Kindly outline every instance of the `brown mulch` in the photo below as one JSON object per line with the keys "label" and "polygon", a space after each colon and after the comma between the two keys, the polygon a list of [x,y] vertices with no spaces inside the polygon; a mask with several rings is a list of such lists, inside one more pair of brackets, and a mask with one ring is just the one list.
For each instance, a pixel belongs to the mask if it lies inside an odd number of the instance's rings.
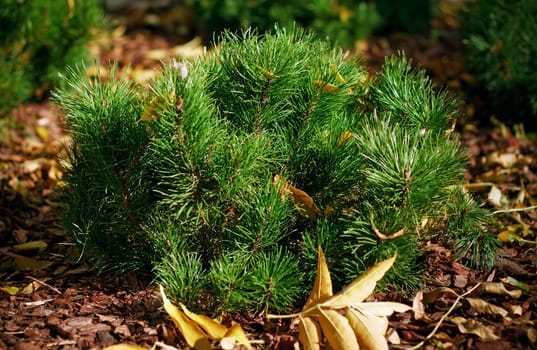
{"label": "brown mulch", "polygon": [[[97,276],[79,258],[77,251],[62,233],[60,218],[61,209],[62,165],[60,159],[69,143],[60,115],[49,102],[20,106],[0,128],[0,289],[0,331],[0,349],[79,349],[100,348],[119,343],[133,343],[149,348],[158,341],[177,347],[184,345],[168,316],[163,313],[161,299],[156,288],[143,278],[132,276]],[[451,316],[460,316],[488,327],[499,338],[485,341],[480,335],[463,333],[458,325],[441,319],[456,299],[449,292],[441,293],[431,303],[425,305],[425,316],[417,321],[411,312],[393,315],[389,322],[401,337],[400,345],[392,345],[392,349],[402,349],[419,343],[440,323],[439,331],[422,348],[471,349],[537,349],[537,289],[536,278],[537,262],[536,245],[509,243],[503,244],[499,266],[494,271],[482,272],[466,268],[439,242],[430,242],[425,246],[428,275],[423,291],[448,288],[460,295],[481,282],[501,283],[510,291],[515,290],[513,278],[527,285],[529,289],[517,297],[477,291],[471,295],[507,310],[507,316],[481,311],[463,301]],[[467,177],[470,183],[494,183],[513,206],[535,205],[537,189],[537,142],[527,139],[519,129],[472,118],[483,98],[466,94],[477,82],[466,72],[459,42],[454,33],[457,21],[449,14],[433,26],[438,35],[434,41],[429,33],[417,36],[395,35],[374,38],[357,46],[374,72],[387,55],[401,50],[425,67],[437,83],[447,87],[463,101],[462,108],[466,115],[457,130],[469,153],[470,161]],[[142,54],[151,49],[168,49],[176,44],[162,38],[136,34],[128,34],[96,51],[103,63],[112,58],[141,70],[154,68],[158,63]],[[233,320],[241,323],[250,338],[264,341],[257,348],[291,349],[297,338],[296,324],[265,320],[262,315],[233,315]],[[533,211],[499,215],[505,227],[514,227],[523,223],[534,232],[537,227],[537,213]],[[376,293],[377,300],[396,300],[411,304],[413,300],[405,299],[395,293]],[[16,245],[40,240],[47,246],[18,250]],[[486,186],[475,193],[486,201],[490,186]],[[9,290],[9,286],[27,290],[21,291]],[[536,241],[535,232],[526,239]]]}

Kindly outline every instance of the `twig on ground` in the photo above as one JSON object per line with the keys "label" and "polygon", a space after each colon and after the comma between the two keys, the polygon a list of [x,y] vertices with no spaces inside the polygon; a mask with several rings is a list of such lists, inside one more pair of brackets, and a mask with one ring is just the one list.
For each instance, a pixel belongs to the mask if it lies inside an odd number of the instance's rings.
{"label": "twig on ground", "polygon": [[455,308],[461,299],[473,292],[476,289],[482,284],[480,283],[476,284],[476,285],[466,292],[459,296],[457,298],[453,304],[450,308],[440,319],[433,330],[422,341],[416,345],[406,350],[415,350],[420,348],[429,340],[434,336],[443,322]]}
{"label": "twig on ground", "polygon": [[58,294],[62,294],[62,292],[56,288],[48,284],[43,281],[37,279],[31,276],[27,275],[26,278],[30,279],[39,284],[47,287],[52,290]]}
{"label": "twig on ground", "polygon": [[492,213],[494,215],[504,213],[519,212],[524,211],[528,211],[532,210],[537,209],[537,205],[532,206],[520,208],[514,208],[497,210]]}

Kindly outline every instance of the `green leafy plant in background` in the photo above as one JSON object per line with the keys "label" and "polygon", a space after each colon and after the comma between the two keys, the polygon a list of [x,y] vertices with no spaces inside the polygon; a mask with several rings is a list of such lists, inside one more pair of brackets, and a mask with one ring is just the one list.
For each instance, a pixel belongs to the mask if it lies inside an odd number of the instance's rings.
{"label": "green leafy plant in background", "polygon": [[280,0],[274,1],[229,0],[221,1],[199,0],[189,0],[185,2],[193,8],[200,30],[208,40],[224,30],[236,31],[252,27],[257,28],[260,32],[273,29],[274,23],[290,28],[296,23],[317,33],[318,37],[327,38],[334,43],[347,47],[353,47],[356,41],[365,39],[377,30],[400,30],[414,33],[425,28],[431,19],[431,0],[407,0],[398,2],[396,7],[391,1],[381,0],[370,1],[350,0],[322,0],[289,2]]}
{"label": "green leafy plant in background", "polygon": [[214,311],[267,310],[283,311],[305,299],[305,283],[314,281],[318,245],[323,248],[335,287],[352,281],[370,266],[397,253],[399,257],[382,283],[410,292],[421,286],[421,243],[434,237],[445,241],[468,263],[483,269],[495,265],[495,241],[487,231],[492,216],[463,192],[465,157],[457,139],[450,132],[458,107],[444,92],[437,93],[422,69],[414,68],[402,54],[388,58],[379,73],[370,79],[359,58],[345,59],[341,51],[301,30],[276,29],[273,34],[224,34],[214,52],[201,60],[169,63],[148,90],[112,76],[110,81],[67,79],[73,89],[55,92],[55,99],[64,111],[73,139],[65,196],[66,207],[65,228],[79,245],[81,253],[101,272],[152,271],[170,295],[192,307]]}
{"label": "green leafy plant in background", "polygon": [[462,15],[463,21],[461,32],[464,39],[467,61],[470,69],[476,76],[478,81],[488,93],[493,107],[488,113],[496,113],[504,119],[522,121],[528,118],[537,116],[537,43],[534,39],[537,35],[537,2],[530,0],[505,1],[501,0],[488,1],[484,0],[478,0],[470,3],[467,11]]}
{"label": "green leafy plant in background", "polygon": [[21,102],[30,99],[33,95],[42,96],[59,82],[58,72],[64,72],[67,65],[75,65],[87,56],[86,44],[93,34],[92,29],[103,24],[103,15],[100,8],[100,2],[96,0],[85,1],[75,0],[37,0],[33,1],[3,0],[0,9],[0,68],[0,115],[4,114]]}
{"label": "green leafy plant in background", "polygon": [[380,29],[385,32],[400,31],[413,34],[417,33],[427,28],[439,2],[438,0],[400,0],[396,2],[389,0],[374,0],[373,2],[382,20],[380,25]]}

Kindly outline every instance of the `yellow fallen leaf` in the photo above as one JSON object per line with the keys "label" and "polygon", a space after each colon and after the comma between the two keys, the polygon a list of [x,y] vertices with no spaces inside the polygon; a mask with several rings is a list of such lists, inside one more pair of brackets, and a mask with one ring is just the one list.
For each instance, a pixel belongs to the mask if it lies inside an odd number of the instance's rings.
{"label": "yellow fallen leaf", "polygon": [[[507,226],[508,231],[516,233],[525,238],[534,236],[535,235],[532,229],[528,226],[524,224],[515,224]],[[522,208],[517,208],[520,209]]]}
{"label": "yellow fallen leaf", "polygon": [[398,345],[402,344],[401,343],[401,339],[399,336],[399,335],[395,329],[392,328],[387,331],[386,338],[389,344]]}
{"label": "yellow fallen leaf", "polygon": [[220,340],[220,347],[224,350],[231,350],[235,348],[236,344],[236,339],[231,337],[225,337]]}
{"label": "yellow fallen leaf", "polygon": [[524,283],[514,278],[514,277],[509,276],[504,278],[503,278],[500,280],[504,283],[508,284],[517,288],[527,293],[530,292],[531,288],[531,287]]}
{"label": "yellow fallen leaf", "polygon": [[110,76],[110,71],[107,67],[103,66],[99,66],[93,65],[87,68],[86,72],[87,76],[92,78],[99,77],[103,79],[103,80],[107,80]]}
{"label": "yellow fallen leaf", "polygon": [[335,210],[332,206],[328,205],[327,205],[324,210],[324,216],[327,217],[331,215],[335,212]]}
{"label": "yellow fallen leaf", "polygon": [[413,309],[409,306],[404,304],[393,302],[373,302],[371,303],[360,303],[346,308],[346,316],[351,326],[355,333],[361,349],[378,350],[384,350],[388,349],[388,344],[386,336],[386,332],[388,327],[388,317],[395,312],[405,312]]}
{"label": "yellow fallen leaf", "polygon": [[171,57],[174,60],[180,59],[184,60],[195,57],[202,56],[205,52],[205,48],[202,44],[202,37],[196,36],[189,42],[166,49],[155,49],[149,50],[144,53],[144,57],[152,60],[159,61],[169,60]]}
{"label": "yellow fallen leaf", "polygon": [[338,71],[335,65],[334,64],[330,64],[330,71],[336,76],[336,80],[341,83],[345,84],[346,82],[346,81],[341,75]]}
{"label": "yellow fallen leaf", "polygon": [[418,291],[413,299],[413,307],[414,319],[419,320],[424,320],[426,315],[425,310],[425,306],[423,302],[423,291],[421,290],[419,291]]}
{"label": "yellow fallen leaf", "polygon": [[509,153],[493,152],[487,158],[488,164],[493,165],[499,165],[503,168],[505,169],[509,169],[513,167],[518,161],[519,160],[519,156],[517,154],[513,153]]}
{"label": "yellow fallen leaf", "polygon": [[21,244],[15,245],[12,248],[13,250],[18,252],[35,250],[41,253],[45,251],[47,247],[47,243],[41,240],[37,240],[39,241],[33,241]]}
{"label": "yellow fallen leaf", "polygon": [[41,172],[44,165],[44,162],[40,159],[31,159],[33,160],[28,160],[24,161],[23,166],[24,171],[27,173],[33,173],[38,171]]}
{"label": "yellow fallen leaf", "polygon": [[498,306],[492,304],[484,300],[476,298],[465,298],[465,301],[469,303],[472,309],[476,312],[480,314],[484,313],[491,314],[495,314],[505,318],[509,314],[508,311]]}
{"label": "yellow fallen leaf", "polygon": [[14,258],[15,262],[15,268],[19,271],[31,271],[43,269],[48,267],[53,264],[52,263],[51,261],[47,261],[39,260],[22,256],[18,256]]}
{"label": "yellow fallen leaf", "polygon": [[41,287],[41,284],[35,281],[33,281],[24,287],[19,293],[24,294],[30,294],[34,292],[39,288]]}
{"label": "yellow fallen leaf", "polygon": [[306,316],[300,318],[298,326],[299,332],[299,336],[298,338],[304,350],[319,350],[321,341],[321,330],[318,322],[311,318]]}
{"label": "yellow fallen leaf", "polygon": [[430,304],[436,302],[440,296],[444,296],[446,294],[450,294],[453,296],[457,297],[458,295],[453,289],[446,287],[440,287],[423,293],[423,303],[426,304]]}
{"label": "yellow fallen leaf", "polygon": [[505,243],[511,243],[520,241],[523,238],[521,237],[515,233],[514,233],[507,230],[499,233],[497,237],[498,241]]}
{"label": "yellow fallen leaf", "polygon": [[280,195],[283,200],[289,193],[292,198],[293,203],[301,215],[312,220],[316,219],[320,213],[320,209],[316,206],[313,200],[306,192],[288,184],[286,180],[281,178],[277,173],[272,180],[273,185],[280,185]]}
{"label": "yellow fallen leaf", "polygon": [[75,0],[68,0],[67,3],[68,3],[68,7],[69,11],[68,14],[67,19],[69,19],[73,18],[75,9]]}
{"label": "yellow fallen leaf", "polygon": [[337,93],[339,90],[336,86],[330,83],[320,80],[314,80],[314,86],[317,88],[321,88],[324,92],[331,93]]}
{"label": "yellow fallen leaf", "polygon": [[356,336],[361,349],[372,350],[388,350],[388,344],[386,340],[385,335],[388,325],[388,321],[386,317],[377,317],[375,316],[354,308],[346,308],[346,316]]}
{"label": "yellow fallen leaf", "polygon": [[273,71],[262,67],[261,66],[256,64],[255,66],[266,76],[269,78],[273,79],[279,77]]}
{"label": "yellow fallen leaf", "polygon": [[47,142],[49,139],[49,134],[48,129],[44,126],[42,125],[38,125],[35,130],[36,132],[36,133],[43,142]]}
{"label": "yellow fallen leaf", "polygon": [[332,349],[337,350],[360,350],[356,336],[346,317],[334,310],[329,310],[319,309],[318,320],[323,334]]}
{"label": "yellow fallen leaf", "polygon": [[154,69],[147,69],[138,67],[133,69],[129,72],[129,75],[130,79],[140,85],[144,86],[148,85],[151,81],[152,80],[156,78],[159,73],[160,72]]}
{"label": "yellow fallen leaf", "polygon": [[150,121],[155,120],[158,116],[158,111],[165,103],[165,99],[161,96],[156,96],[148,103],[144,109],[142,116],[140,117],[140,121]]}
{"label": "yellow fallen leaf", "polygon": [[352,133],[349,131],[345,131],[339,138],[336,144],[336,147],[339,147],[352,137]]}
{"label": "yellow fallen leaf", "polygon": [[[366,349],[381,349],[385,350],[387,346],[385,333],[388,325],[387,317],[394,312],[405,312],[411,310],[411,306],[393,302],[366,303],[360,302],[372,293],[378,280],[382,278],[388,269],[392,266],[396,256],[381,262],[369,269],[360,277],[355,280],[345,289],[332,297],[332,284],[325,258],[321,248],[318,247],[318,257],[317,274],[312,291],[302,311],[298,314],[283,316],[267,314],[267,318],[299,317],[299,340],[304,349],[318,350],[325,339],[331,349],[358,349],[362,347]],[[344,317],[337,309],[345,309],[347,313]]]}
{"label": "yellow fallen leaf", "polygon": [[[226,332],[224,336],[220,341],[222,348],[227,349],[233,349],[237,344],[244,345],[248,349],[252,349],[251,345],[247,337],[242,328],[239,324],[235,324]],[[224,345],[227,346],[228,347],[224,347]]]}
{"label": "yellow fallen leaf", "polygon": [[369,296],[374,291],[376,284],[385,274],[391,267],[395,261],[397,254],[396,254],[391,258],[380,262],[370,268],[362,275],[356,279],[344,289],[323,303],[323,306],[329,306],[335,308],[343,308],[361,302]]}
{"label": "yellow fallen leaf", "polygon": [[13,296],[18,294],[20,290],[20,288],[12,286],[13,287],[0,287],[0,291],[1,290],[8,294]]}
{"label": "yellow fallen leaf", "polygon": [[305,192],[293,186],[289,185],[287,188],[289,192],[290,192],[292,196],[293,202],[295,206],[301,215],[311,220],[315,220],[320,213],[319,208],[315,204],[312,198]]}
{"label": "yellow fallen leaf", "polygon": [[206,49],[203,45],[203,39],[199,36],[193,37],[193,39],[186,43],[181,45],[178,45],[170,49],[170,50],[174,56],[185,59],[197,57],[204,55],[206,53]]}
{"label": "yellow fallen leaf", "polygon": [[349,9],[345,6],[339,6],[338,10],[339,14],[339,17],[342,22],[347,22],[353,17],[355,13],[353,10]]}
{"label": "yellow fallen leaf", "polygon": [[140,118],[140,121],[151,121],[157,119],[160,114],[170,105],[175,97],[175,91],[173,91],[166,95],[158,95],[153,97],[150,101],[145,107],[143,112]]}
{"label": "yellow fallen leaf", "polygon": [[137,345],[129,344],[116,344],[104,348],[101,350],[148,350],[149,348],[142,347]]}
{"label": "yellow fallen leaf", "polygon": [[412,310],[412,307],[408,305],[396,302],[370,302],[366,303],[353,304],[353,308],[359,309],[366,313],[376,316],[384,317],[392,315],[395,312],[406,312]]}
{"label": "yellow fallen leaf", "polygon": [[530,343],[535,345],[537,342],[537,331],[535,328],[531,328],[531,327],[527,329],[526,334],[527,337],[530,342]]}
{"label": "yellow fallen leaf", "polygon": [[462,317],[451,317],[451,322],[455,324],[458,328],[461,333],[466,334],[472,334],[476,335],[483,340],[487,341],[491,341],[501,339],[493,333],[492,327],[488,327],[484,325],[478,321],[471,319],[466,319]]}
{"label": "yellow fallen leaf", "polygon": [[144,53],[144,57],[153,60],[157,61],[161,61],[169,57],[170,56],[170,52],[169,50],[161,49],[150,49],[152,50],[148,50]]}
{"label": "yellow fallen leaf", "polygon": [[520,297],[522,295],[522,291],[520,289],[508,290],[505,287],[503,283],[497,282],[482,282],[480,286],[480,291],[488,292],[489,293],[499,295],[507,295],[511,297],[516,299]]}
{"label": "yellow fallen leaf", "polygon": [[507,206],[508,204],[508,200],[507,198],[497,186],[492,186],[488,194],[487,199],[490,204],[498,208],[503,208]]}
{"label": "yellow fallen leaf", "polygon": [[144,53],[144,57],[153,60],[157,61],[161,61],[169,59],[173,57],[173,59],[186,59],[201,56],[205,53],[205,48],[202,44],[202,40],[201,37],[196,37],[188,42],[184,44],[175,46],[171,48],[167,49],[155,49],[149,50]]}
{"label": "yellow fallen leaf", "polygon": [[333,295],[331,278],[324,254],[322,249],[319,245],[318,250],[318,258],[316,278],[315,279],[313,289],[310,295],[303,308],[304,311],[315,305],[323,302],[329,298]]}
{"label": "yellow fallen leaf", "polygon": [[204,315],[195,314],[187,309],[186,306],[181,303],[179,305],[186,316],[190,319],[196,323],[208,334],[215,339],[220,339],[224,337],[229,330],[224,326],[213,319]]}
{"label": "yellow fallen leaf", "polygon": [[188,345],[197,350],[210,350],[211,346],[207,336],[195,322],[187,318],[185,314],[169,301],[165,294],[163,287],[160,285],[160,290],[165,310],[168,314],[185,339]]}
{"label": "yellow fallen leaf", "polygon": [[512,230],[507,230],[500,232],[497,237],[497,238],[500,242],[507,243],[513,243],[515,242],[520,243],[533,244],[537,244],[537,241],[533,241],[522,238],[521,236],[516,233],[511,231]]}

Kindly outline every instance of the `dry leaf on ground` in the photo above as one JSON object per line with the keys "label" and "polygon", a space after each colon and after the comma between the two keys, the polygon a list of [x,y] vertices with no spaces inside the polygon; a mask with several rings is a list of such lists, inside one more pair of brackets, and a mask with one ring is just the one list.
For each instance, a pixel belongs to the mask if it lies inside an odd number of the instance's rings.
{"label": "dry leaf on ground", "polygon": [[247,349],[251,349],[250,343],[243,329],[237,324],[228,329],[215,320],[203,315],[196,314],[190,311],[182,304],[180,304],[182,311],[170,302],[166,296],[163,287],[159,286],[164,305],[164,309],[172,319],[174,323],[187,342],[189,346],[197,350],[211,349],[210,338],[220,342],[220,346],[224,349],[232,349],[237,345],[244,345]]}
{"label": "dry leaf on ground", "polygon": [[293,316],[299,318],[299,340],[305,349],[319,349],[324,338],[332,349],[354,349],[387,350],[388,346],[385,336],[388,324],[387,316],[395,312],[405,312],[412,309],[408,305],[392,302],[363,302],[374,290],[377,283],[391,267],[395,261],[396,256],[379,263],[369,269],[346,288],[333,296],[330,274],[322,250],[319,246],[317,272],[313,289],[302,311],[298,314],[285,316],[273,315],[268,315],[267,318],[280,318]]}

